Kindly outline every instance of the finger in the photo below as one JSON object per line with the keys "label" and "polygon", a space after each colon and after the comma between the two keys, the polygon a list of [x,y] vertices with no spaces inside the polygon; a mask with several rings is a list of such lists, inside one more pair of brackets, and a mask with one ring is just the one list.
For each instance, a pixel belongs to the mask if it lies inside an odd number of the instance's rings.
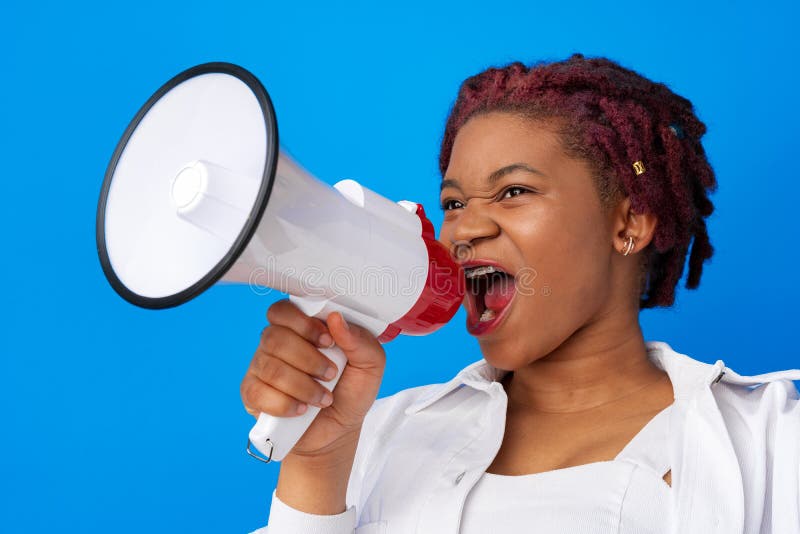
{"label": "finger", "polygon": [[[308,409],[306,404],[282,392],[263,382],[251,373],[247,373],[240,386],[241,397],[245,406],[249,406],[251,410],[278,417],[290,417],[300,415]],[[253,413],[248,409],[248,413]]]}
{"label": "finger", "polygon": [[355,324],[347,323],[340,312],[333,312],[327,316],[327,326],[336,343],[346,355],[349,364],[362,369],[381,368],[385,365],[385,351],[375,336],[367,330]]}
{"label": "finger", "polygon": [[267,319],[270,323],[287,327],[296,332],[304,338],[319,347],[329,348],[333,345],[333,341],[324,322],[317,318],[308,316],[295,305],[287,299],[283,299],[274,303],[268,308],[267,315]]}
{"label": "finger", "polygon": [[332,402],[332,395],[326,388],[307,374],[295,368],[277,357],[267,356],[261,359],[261,365],[257,372],[253,374],[260,380],[266,384],[300,401],[320,407],[328,407]]}
{"label": "finger", "polygon": [[252,362],[258,375],[261,376],[259,369],[263,364],[263,357],[276,357],[284,361],[305,374],[314,376],[323,380],[329,380],[335,377],[338,371],[336,364],[319,351],[316,347],[293,331],[286,327],[277,325],[272,325],[264,329],[258,351]]}

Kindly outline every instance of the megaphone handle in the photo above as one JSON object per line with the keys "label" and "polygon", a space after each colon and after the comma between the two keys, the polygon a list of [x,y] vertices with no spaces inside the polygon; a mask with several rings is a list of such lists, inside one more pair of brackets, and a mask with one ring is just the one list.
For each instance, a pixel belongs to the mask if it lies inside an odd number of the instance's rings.
{"label": "megaphone handle", "polygon": [[[317,416],[321,409],[309,404],[306,412],[299,416],[287,417],[278,417],[262,413],[260,414],[256,423],[249,433],[247,452],[252,456],[267,463],[271,461],[281,461],[291,450],[303,435]],[[338,372],[335,378],[329,381],[316,380],[331,392],[338,382],[347,363],[347,359],[343,352],[337,345],[331,348],[318,349],[337,365]],[[252,446],[262,455],[257,454],[251,450]]]}

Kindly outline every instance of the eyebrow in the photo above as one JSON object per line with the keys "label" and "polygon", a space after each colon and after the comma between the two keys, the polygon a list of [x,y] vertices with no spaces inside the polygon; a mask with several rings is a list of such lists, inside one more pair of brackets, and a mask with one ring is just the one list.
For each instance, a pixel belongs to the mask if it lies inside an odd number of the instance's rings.
{"label": "eyebrow", "polygon": [[[524,163],[514,163],[495,170],[487,178],[488,184],[493,185],[503,177],[508,174],[520,170],[545,177],[547,177],[544,173]],[[457,180],[451,179],[443,179],[440,185],[440,191],[447,187],[452,187],[461,190],[461,188]]]}

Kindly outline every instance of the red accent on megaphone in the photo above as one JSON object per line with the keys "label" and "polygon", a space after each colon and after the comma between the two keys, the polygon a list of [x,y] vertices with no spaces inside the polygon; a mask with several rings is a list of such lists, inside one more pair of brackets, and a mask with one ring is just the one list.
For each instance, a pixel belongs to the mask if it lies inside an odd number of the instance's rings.
{"label": "red accent on megaphone", "polygon": [[436,240],[433,224],[428,220],[421,204],[417,204],[417,213],[422,223],[421,236],[427,248],[429,265],[427,279],[421,294],[412,308],[402,317],[388,326],[378,338],[381,343],[388,342],[401,333],[408,335],[423,335],[433,332],[448,322],[455,314],[463,301],[465,290],[465,279],[461,266],[453,260],[447,248]]}

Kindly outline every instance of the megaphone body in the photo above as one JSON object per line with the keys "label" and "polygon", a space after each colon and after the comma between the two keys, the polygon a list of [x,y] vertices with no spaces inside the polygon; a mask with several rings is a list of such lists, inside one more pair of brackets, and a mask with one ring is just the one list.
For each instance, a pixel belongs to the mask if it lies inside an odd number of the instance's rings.
{"label": "megaphone body", "polygon": [[[289,294],[292,301],[308,315],[325,319],[333,310],[370,331],[383,343],[400,334],[422,335],[434,331],[451,319],[464,297],[464,274],[437,240],[421,205],[407,201],[393,202],[349,179],[331,187],[312,176],[280,150],[274,111],[267,92],[252,73],[229,63],[209,63],[186,70],[162,86],[139,111],[117,146],[105,176],[97,212],[97,248],[104,273],[114,289],[130,303],[153,309],[177,306],[199,295],[218,281],[249,284],[256,291],[270,287]],[[321,410],[311,405],[303,415],[284,418],[261,414],[249,435],[248,452],[265,461],[282,460]],[[340,348],[320,349],[338,368],[337,378],[320,384],[333,390],[347,362]]]}

